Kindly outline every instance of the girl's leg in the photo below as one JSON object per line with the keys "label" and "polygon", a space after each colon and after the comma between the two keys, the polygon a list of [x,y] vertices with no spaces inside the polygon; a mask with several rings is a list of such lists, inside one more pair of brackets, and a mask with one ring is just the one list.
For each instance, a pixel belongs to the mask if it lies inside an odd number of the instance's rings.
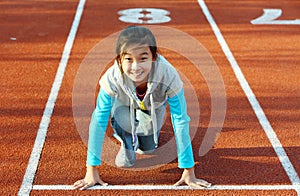
{"label": "girl's leg", "polygon": [[115,164],[119,167],[132,167],[134,164],[136,160],[136,156],[134,150],[133,144],[132,143],[132,139],[130,119],[130,114],[129,107],[124,106],[120,106],[122,107],[119,107],[115,110],[113,118],[111,119],[111,123],[114,130],[115,131],[114,136],[117,139],[121,142],[121,147],[117,155],[115,160]]}
{"label": "girl's leg", "polygon": [[[154,141],[153,135],[148,135],[150,136],[138,136],[139,146],[138,151],[137,149],[137,153],[142,154],[150,154],[154,152],[156,148],[156,145]],[[157,134],[157,138],[159,138],[159,131],[155,134]]]}

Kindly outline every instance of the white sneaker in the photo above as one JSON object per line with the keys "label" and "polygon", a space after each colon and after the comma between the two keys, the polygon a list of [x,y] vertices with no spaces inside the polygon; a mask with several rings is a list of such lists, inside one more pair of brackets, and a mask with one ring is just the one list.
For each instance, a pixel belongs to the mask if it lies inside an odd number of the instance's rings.
{"label": "white sneaker", "polygon": [[147,154],[145,155],[150,154],[154,154],[152,153],[156,150],[155,149],[147,151],[143,151],[138,148],[136,151],[136,153],[143,155]]}

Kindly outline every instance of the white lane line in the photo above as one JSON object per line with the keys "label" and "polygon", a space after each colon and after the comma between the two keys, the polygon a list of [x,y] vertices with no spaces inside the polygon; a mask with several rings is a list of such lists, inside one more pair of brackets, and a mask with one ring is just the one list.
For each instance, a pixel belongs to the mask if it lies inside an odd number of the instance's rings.
{"label": "white lane line", "polygon": [[255,96],[243,74],[239,66],[229,48],[217,25],[214,20],[207,7],[203,0],[197,0],[203,12],[211,26],[215,35],[221,46],[223,51],[225,54],[239,82],[251,105],[258,119],[274,149],[284,169],[296,191],[300,196],[300,180],[298,175],[284,149],[275,132],[269,122],[264,112]]}
{"label": "white lane line", "polygon": [[59,90],[62,82],[70,54],[74,41],[77,31],[81,18],[82,13],[84,8],[85,0],[80,0],[72,26],[65,44],[64,49],[54,81],[52,85],[51,91],[47,101],[41,121],[39,127],[35,141],[34,146],[31,153],[27,168],[18,195],[29,195],[32,188],[33,183],[35,175],[38,165],[40,157],[44,144],[50,121],[53,111]]}
{"label": "white lane line", "polygon": [[[103,186],[97,185],[88,189],[91,190],[192,190],[192,188],[188,186],[184,186],[162,185],[115,185]],[[205,190],[292,190],[295,188],[291,185],[214,185],[214,186],[204,189]],[[32,190],[73,190],[72,186],[70,185],[34,185]]]}

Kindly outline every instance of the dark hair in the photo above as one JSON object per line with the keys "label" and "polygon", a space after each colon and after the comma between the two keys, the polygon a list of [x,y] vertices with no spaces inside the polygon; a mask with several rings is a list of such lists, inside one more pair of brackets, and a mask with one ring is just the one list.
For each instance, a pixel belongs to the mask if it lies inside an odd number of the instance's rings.
{"label": "dark hair", "polygon": [[139,44],[144,45],[142,44],[148,45],[152,55],[154,61],[157,57],[157,47],[155,38],[152,32],[147,28],[139,26],[129,26],[121,32],[118,38],[116,45],[116,59],[120,66],[121,64],[121,60],[122,56],[126,51],[130,45],[135,44]]}

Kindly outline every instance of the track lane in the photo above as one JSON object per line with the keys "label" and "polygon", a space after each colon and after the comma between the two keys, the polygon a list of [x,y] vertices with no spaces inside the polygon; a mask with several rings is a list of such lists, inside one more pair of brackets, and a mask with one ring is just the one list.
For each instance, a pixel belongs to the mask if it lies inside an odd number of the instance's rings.
{"label": "track lane", "polygon": [[[300,8],[300,1],[295,1],[282,4],[276,1],[270,5],[262,2],[258,3],[241,3],[239,4],[234,1],[229,1],[223,6],[225,7],[235,3],[235,8],[237,11],[226,15],[219,15],[222,11],[211,3],[211,9],[215,16],[217,22],[221,24],[220,27],[230,47],[241,67],[246,77],[262,105],[266,113],[283,144],[287,147],[296,147],[300,145],[296,142],[299,137],[298,131],[296,131],[299,126],[299,117],[298,113],[299,103],[296,101],[299,96],[299,78],[294,76],[299,75],[299,70],[297,66],[300,60],[299,55],[299,25],[252,25],[248,22],[258,16],[262,13],[263,8],[268,7],[279,8],[283,9],[283,15],[277,20],[293,20],[300,17],[294,12]],[[233,19],[229,24],[230,17],[234,15],[238,18],[243,18],[243,23]],[[238,11],[244,7],[253,7],[253,9],[242,13]],[[241,29],[234,31],[229,29],[237,29],[238,25]],[[240,33],[238,37],[234,34],[236,32]],[[294,154],[291,158],[298,155]],[[298,166],[298,164],[293,165]]]}
{"label": "track lane", "polygon": [[[2,1],[0,4],[0,45],[0,65],[2,69],[0,74],[1,90],[1,122],[0,126],[1,134],[1,145],[2,152],[0,156],[1,160],[3,160],[0,175],[1,182],[0,191],[3,195],[15,195],[19,190],[32,148],[38,127],[42,114],[59,61],[67,33],[69,24],[72,18],[72,10],[76,3],[68,2],[59,2],[13,1]],[[62,22],[57,20],[61,17],[65,19]]]}
{"label": "track lane", "polygon": [[[292,173],[294,183],[299,185],[299,163],[299,153],[296,152],[299,147],[299,141],[300,136],[297,127],[299,127],[299,116],[298,111],[299,105],[297,99],[299,96],[299,85],[300,80],[294,76],[299,75],[299,70],[297,67],[299,60],[299,25],[253,25],[248,22],[259,16],[264,8],[283,9],[283,15],[276,20],[283,21],[294,20],[300,17],[294,12],[300,8],[300,1],[287,2],[283,4],[276,1],[270,5],[265,2],[245,2],[227,1],[226,3],[218,1],[213,1],[210,5],[211,10],[214,14],[216,21],[220,24],[220,28],[233,53],[240,65],[249,83],[266,113],[269,120],[284,148],[296,171]],[[221,10],[225,8],[233,4],[235,5],[232,14]],[[223,6],[216,7],[214,4]],[[234,34],[238,31],[238,35]],[[298,195],[300,190],[298,187]]]}
{"label": "track lane", "polygon": [[[214,149],[204,157],[195,156],[200,163],[197,167],[198,175],[202,176],[216,184],[229,184],[260,183],[281,184],[288,181],[270,145],[264,135],[258,123],[233,74],[212,33],[208,24],[204,23],[205,19],[201,14],[194,1],[185,1],[178,5],[171,3],[162,5],[146,1],[143,5],[162,7],[177,15],[176,19],[165,25],[168,25],[190,33],[198,39],[210,50],[221,69],[228,94],[228,113],[224,128]],[[120,30],[128,25],[117,21],[115,11],[120,9],[141,6],[137,3],[129,3],[119,4],[121,8],[116,7],[115,3],[103,2],[89,1],[86,8],[88,14],[85,14],[78,34],[78,38],[75,43],[65,78],[57,102],[42,157],[35,184],[71,184],[80,176],[84,175],[85,147],[76,133],[76,129],[72,120],[71,101],[71,94],[76,70],[84,56],[95,43],[111,33]],[[132,183],[142,184],[145,179],[139,176],[146,175],[149,183],[163,183],[167,184],[177,179],[181,171],[176,168],[176,161],[165,168],[144,173],[128,172],[121,171],[104,165],[103,177],[115,184],[126,183],[129,175]],[[208,123],[209,115],[209,93],[205,86],[201,84],[197,88],[203,94],[199,94],[201,109],[201,126],[197,139],[192,142],[197,152]],[[178,56],[169,51],[164,51],[176,64]],[[178,17],[184,4],[189,12],[185,12],[183,17]],[[247,194],[243,191],[229,191],[222,192],[229,194],[236,193]],[[48,191],[33,191],[33,194],[48,193]],[[213,192],[192,191],[191,193],[205,193],[209,194]],[[50,194],[61,194],[61,191],[51,191]],[[109,191],[106,193],[127,193],[118,191]],[[259,176],[253,175],[253,170],[260,174]],[[264,191],[257,191],[256,193],[267,193]],[[255,152],[262,152],[259,157]],[[273,176],[275,171],[280,176]],[[153,193],[164,194],[163,191]],[[107,14],[106,10],[113,10]],[[193,23],[200,24],[196,27]],[[197,85],[197,78],[194,83]],[[241,144],[241,140],[246,141]],[[74,174],[74,170],[79,172]],[[104,193],[96,191],[94,193]],[[244,140],[250,138],[253,140]]]}

